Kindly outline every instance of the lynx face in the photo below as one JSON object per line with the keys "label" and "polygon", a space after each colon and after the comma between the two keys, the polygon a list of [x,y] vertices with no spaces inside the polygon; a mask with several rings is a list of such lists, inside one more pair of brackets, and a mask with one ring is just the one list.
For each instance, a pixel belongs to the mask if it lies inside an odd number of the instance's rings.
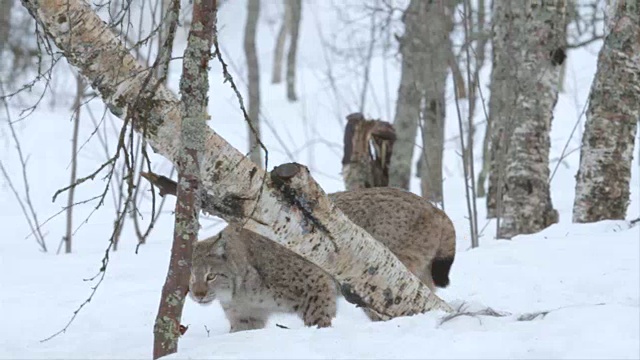
{"label": "lynx face", "polygon": [[220,233],[217,236],[209,239],[197,242],[194,248],[192,268],[189,287],[189,293],[191,298],[196,302],[203,304],[211,303],[214,299],[226,300],[230,300],[232,292],[233,286],[232,278],[233,270],[230,266],[226,252],[226,241]]}

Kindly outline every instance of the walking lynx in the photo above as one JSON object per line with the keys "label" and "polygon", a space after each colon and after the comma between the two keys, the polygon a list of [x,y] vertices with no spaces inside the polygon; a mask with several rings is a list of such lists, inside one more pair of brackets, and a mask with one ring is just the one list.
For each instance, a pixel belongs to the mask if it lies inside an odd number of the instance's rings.
{"label": "walking lynx", "polygon": [[[333,279],[323,271],[300,256],[259,235],[233,224],[228,226],[218,235],[198,242],[195,247],[190,285],[190,296],[197,302],[203,304],[219,299],[231,326],[231,332],[263,328],[270,314],[277,312],[297,313],[307,326],[328,327],[335,316],[337,291]],[[446,287],[449,282],[449,272],[455,256],[455,230],[452,223],[445,213],[415,194],[397,188],[369,188],[328,194],[335,205],[356,224],[364,229],[393,252],[405,266],[433,291],[437,287]]]}

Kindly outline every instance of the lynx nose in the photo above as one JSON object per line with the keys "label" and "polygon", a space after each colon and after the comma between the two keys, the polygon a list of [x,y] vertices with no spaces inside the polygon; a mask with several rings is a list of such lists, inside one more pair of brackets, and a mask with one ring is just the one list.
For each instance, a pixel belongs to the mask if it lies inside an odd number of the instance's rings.
{"label": "lynx nose", "polygon": [[201,299],[205,297],[207,294],[206,290],[202,289],[196,289],[193,291],[193,295],[198,299]]}

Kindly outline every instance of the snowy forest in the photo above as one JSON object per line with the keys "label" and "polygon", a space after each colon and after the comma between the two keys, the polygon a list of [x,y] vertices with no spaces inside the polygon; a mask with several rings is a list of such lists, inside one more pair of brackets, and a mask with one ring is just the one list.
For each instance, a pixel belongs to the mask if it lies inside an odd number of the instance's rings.
{"label": "snowy forest", "polygon": [[640,359],[640,0],[0,0],[0,223],[5,231],[0,246],[0,358],[15,359],[498,359]]}

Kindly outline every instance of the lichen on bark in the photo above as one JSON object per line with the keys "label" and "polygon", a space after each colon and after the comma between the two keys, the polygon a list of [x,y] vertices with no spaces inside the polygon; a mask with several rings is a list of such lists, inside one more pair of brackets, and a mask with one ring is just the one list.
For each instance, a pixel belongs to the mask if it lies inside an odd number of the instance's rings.
{"label": "lichen on bark", "polygon": [[634,143],[638,120],[640,116],[640,41],[640,15],[638,5],[620,1],[610,7],[612,17],[609,27],[609,32],[599,53],[596,75],[591,88],[580,155],[580,165],[576,178],[575,197],[573,209],[573,222],[583,223],[611,219],[624,219],[630,199],[630,191],[629,187]]}
{"label": "lichen on bark", "polygon": [[557,101],[560,66],[553,55],[555,51],[565,49],[566,36],[564,28],[566,5],[563,1],[544,3],[495,0],[494,4],[499,21],[494,24],[494,35],[502,46],[495,49],[495,62],[494,77],[508,77],[512,80],[502,82],[509,87],[500,89],[492,96],[506,96],[505,103],[506,107],[494,113],[498,117],[493,119],[499,138],[494,138],[493,143],[500,146],[499,154],[504,156],[496,160],[498,165],[505,168],[497,173],[502,179],[489,179],[497,188],[497,201],[502,200],[501,219],[498,238],[510,238],[519,234],[527,234],[537,232],[558,221],[558,215],[551,202],[549,183],[549,166],[550,132],[554,108]]}

